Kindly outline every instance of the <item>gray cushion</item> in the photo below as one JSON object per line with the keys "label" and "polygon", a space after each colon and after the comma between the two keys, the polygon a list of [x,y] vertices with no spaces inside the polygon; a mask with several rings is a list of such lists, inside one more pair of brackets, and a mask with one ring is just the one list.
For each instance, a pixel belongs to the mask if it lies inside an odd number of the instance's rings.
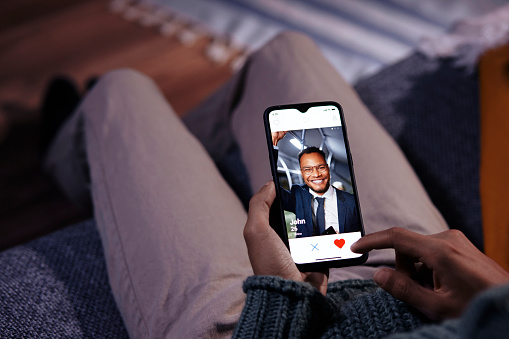
{"label": "gray cushion", "polygon": [[480,145],[480,122],[478,76],[477,72],[469,72],[462,68],[455,67],[451,59],[432,60],[419,53],[415,53],[402,61],[383,70],[370,78],[360,81],[355,87],[361,99],[396,141],[413,167],[434,204],[442,214],[450,227],[461,230],[479,249],[483,249],[483,236],[479,187]]}
{"label": "gray cushion", "polygon": [[101,242],[93,220],[89,220],[22,245],[0,252],[0,338],[128,338],[127,333],[110,290]]}

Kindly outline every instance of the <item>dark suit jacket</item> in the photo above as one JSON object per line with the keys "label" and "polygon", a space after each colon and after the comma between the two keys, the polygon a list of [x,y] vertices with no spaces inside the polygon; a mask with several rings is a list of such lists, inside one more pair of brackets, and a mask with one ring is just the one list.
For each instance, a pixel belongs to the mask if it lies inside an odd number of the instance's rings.
{"label": "dark suit jacket", "polygon": [[[309,191],[308,185],[293,185],[290,192],[284,189],[281,190],[282,201],[284,209],[295,213],[297,218],[301,220],[305,220],[305,224],[298,224],[298,233],[297,237],[306,237],[319,234],[313,234],[312,201],[313,197]],[[354,197],[352,194],[332,188],[336,190],[339,228],[339,233],[357,232],[360,231],[359,219]]]}

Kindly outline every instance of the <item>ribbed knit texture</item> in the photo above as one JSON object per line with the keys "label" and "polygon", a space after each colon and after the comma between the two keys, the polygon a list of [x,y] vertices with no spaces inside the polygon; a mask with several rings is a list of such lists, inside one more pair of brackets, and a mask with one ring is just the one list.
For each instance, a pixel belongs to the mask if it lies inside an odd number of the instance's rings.
{"label": "ribbed knit texture", "polygon": [[246,304],[233,338],[375,338],[387,336],[388,334],[413,330],[421,325],[419,318],[408,309],[405,305],[377,287],[372,280],[352,280],[330,284],[326,298],[309,284],[287,281],[277,277],[255,276],[247,279],[244,285],[244,290],[247,294]]}
{"label": "ribbed knit texture", "polygon": [[251,276],[244,282],[244,290],[247,294],[246,303],[233,337],[238,338],[379,338],[402,339],[482,338],[506,338],[509,331],[509,284],[487,290],[474,299],[461,318],[449,320],[439,324],[424,324],[418,315],[410,310],[404,303],[394,298],[384,291],[378,288],[372,280],[349,280],[329,284],[326,298],[309,284],[285,280],[279,277]]}

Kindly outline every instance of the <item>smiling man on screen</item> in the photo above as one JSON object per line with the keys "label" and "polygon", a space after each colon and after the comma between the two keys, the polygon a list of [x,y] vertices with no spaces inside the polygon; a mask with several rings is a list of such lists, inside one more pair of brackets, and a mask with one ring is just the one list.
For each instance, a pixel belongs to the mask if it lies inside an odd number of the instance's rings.
{"label": "smiling man on screen", "polygon": [[[354,195],[334,188],[330,183],[330,171],[325,159],[325,153],[317,147],[311,146],[301,151],[298,156],[301,174],[305,184],[292,186],[290,191],[281,188],[282,205],[284,209],[297,215],[294,224],[297,229],[296,238],[328,234],[355,232],[359,231],[359,221]],[[278,141],[282,139],[286,133],[273,133],[273,145],[277,146]]]}

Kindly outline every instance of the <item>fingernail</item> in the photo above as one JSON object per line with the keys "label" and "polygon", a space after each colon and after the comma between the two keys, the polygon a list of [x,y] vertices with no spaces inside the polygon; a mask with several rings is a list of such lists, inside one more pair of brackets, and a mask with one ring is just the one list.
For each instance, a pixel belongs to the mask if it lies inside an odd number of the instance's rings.
{"label": "fingernail", "polygon": [[389,278],[389,273],[387,270],[383,269],[380,269],[376,271],[373,277],[374,281],[378,284],[376,285],[384,285],[387,281]]}

